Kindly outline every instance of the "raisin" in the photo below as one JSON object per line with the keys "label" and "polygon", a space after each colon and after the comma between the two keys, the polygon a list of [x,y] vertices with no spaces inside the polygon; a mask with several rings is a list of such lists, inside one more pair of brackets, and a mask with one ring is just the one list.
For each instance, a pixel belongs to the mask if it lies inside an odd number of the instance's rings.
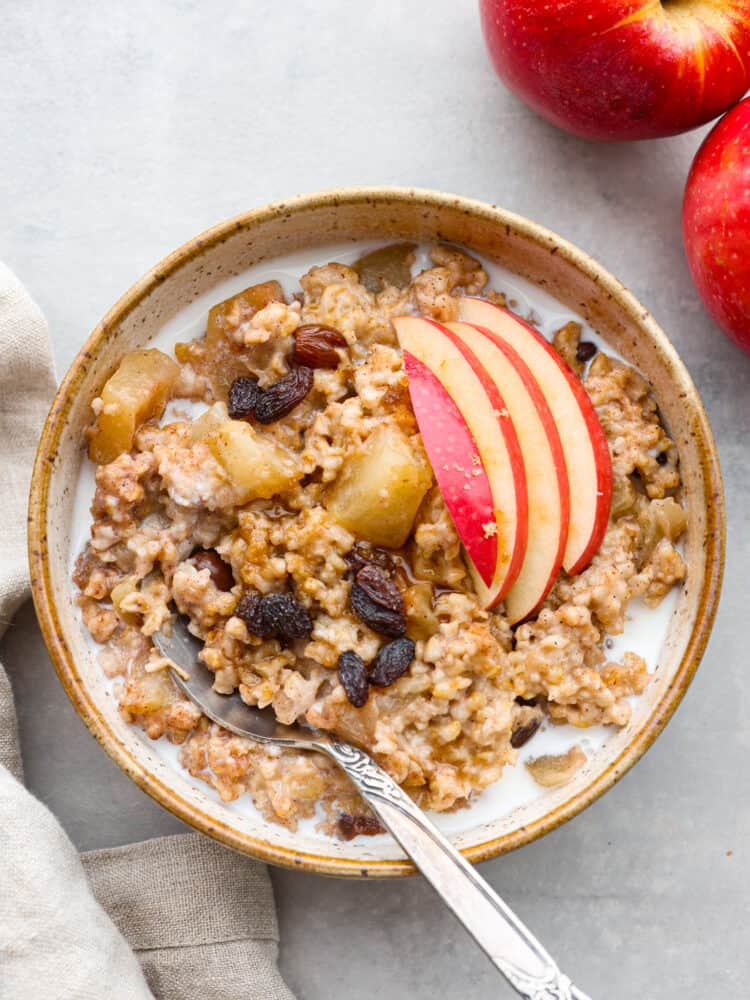
{"label": "raisin", "polygon": [[514,729],[511,736],[510,743],[513,748],[518,749],[527,743],[535,734],[541,726],[542,717],[537,717],[531,719],[525,724]]}
{"label": "raisin", "polygon": [[378,687],[387,687],[392,684],[406,672],[414,658],[415,644],[410,638],[399,638],[381,648],[372,664],[369,677],[370,683]]}
{"label": "raisin", "polygon": [[580,341],[576,350],[576,360],[581,363],[586,363],[592,359],[596,354],[598,349],[594,343],[585,341]]}
{"label": "raisin", "polygon": [[660,465],[665,465],[668,461],[668,456],[666,452],[661,452],[656,455],[656,462]]}
{"label": "raisin", "polygon": [[215,550],[198,549],[191,555],[190,560],[198,570],[208,569],[211,579],[218,590],[225,592],[231,590],[235,582],[231,568],[219,555]]}
{"label": "raisin", "polygon": [[385,571],[373,563],[369,563],[362,567],[356,574],[356,582],[374,602],[394,612],[404,615],[404,602],[402,594],[397,585],[388,576]]}
{"label": "raisin", "polygon": [[337,822],[337,827],[338,833],[341,839],[348,841],[352,840],[354,837],[362,835],[367,836],[373,836],[385,832],[385,828],[381,824],[375,817],[346,814],[341,814]]}
{"label": "raisin", "polygon": [[363,566],[367,565],[367,560],[363,553],[356,548],[359,543],[355,543],[355,547],[343,557],[346,561],[353,576],[355,576]]}
{"label": "raisin", "polygon": [[234,379],[230,387],[228,397],[228,413],[230,418],[235,419],[243,418],[253,414],[258,400],[262,391],[259,387],[257,378],[240,376]]}
{"label": "raisin", "polygon": [[338,367],[341,359],[335,348],[347,348],[347,342],[341,333],[333,327],[317,324],[307,324],[297,328],[294,335],[295,343],[293,358],[295,364],[315,369],[334,369]]}
{"label": "raisin", "polygon": [[298,367],[267,388],[260,391],[254,410],[256,420],[262,424],[270,424],[289,414],[309,393],[313,384],[313,370],[308,367]]}
{"label": "raisin", "polygon": [[350,703],[356,708],[360,708],[366,703],[369,693],[369,685],[367,668],[359,655],[353,651],[345,651],[338,658],[338,676]]}
{"label": "raisin", "polygon": [[291,594],[271,594],[263,598],[261,606],[263,618],[273,630],[276,636],[285,641],[296,639],[308,638],[312,631],[312,620],[308,610]]}
{"label": "raisin", "polygon": [[250,631],[258,636],[265,637],[262,632],[263,626],[260,611],[260,607],[262,599],[261,595],[256,591],[246,593],[242,596],[235,610],[235,614],[243,620]]}
{"label": "raisin", "polygon": [[538,705],[540,701],[539,696],[535,696],[530,698],[525,698],[518,695],[515,699],[516,703],[522,706],[533,707]]}
{"label": "raisin", "polygon": [[348,554],[344,557],[354,576],[367,564],[373,563],[390,575],[394,571],[393,563],[389,555],[385,550],[374,547],[369,543],[357,540]]}
{"label": "raisin", "polygon": [[362,622],[374,631],[393,638],[403,636],[406,630],[406,622],[404,613],[392,610],[373,600],[364,588],[355,582],[351,587],[350,600],[353,609]]}
{"label": "raisin", "polygon": [[274,593],[262,597],[254,591],[243,596],[238,605],[235,613],[242,618],[250,631],[261,638],[277,638],[284,642],[309,637],[312,630],[312,620],[308,611],[293,595],[284,593]]}

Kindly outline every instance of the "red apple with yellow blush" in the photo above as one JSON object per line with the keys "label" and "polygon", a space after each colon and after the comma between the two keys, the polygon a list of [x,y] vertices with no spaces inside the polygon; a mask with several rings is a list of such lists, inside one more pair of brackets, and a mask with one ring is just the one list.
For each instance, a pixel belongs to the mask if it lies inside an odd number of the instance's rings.
{"label": "red apple with yellow blush", "polygon": [[677,134],[709,121],[735,104],[750,86],[750,0],[519,0],[480,0],[481,23],[494,66],[506,85],[548,121],[575,134],[597,140],[645,139]]}
{"label": "red apple with yellow blush", "polygon": [[750,352],[750,99],[746,99],[725,115],[709,134],[696,155],[687,182],[683,205],[683,234],[688,261],[695,283],[708,311],[729,336],[743,349]]}

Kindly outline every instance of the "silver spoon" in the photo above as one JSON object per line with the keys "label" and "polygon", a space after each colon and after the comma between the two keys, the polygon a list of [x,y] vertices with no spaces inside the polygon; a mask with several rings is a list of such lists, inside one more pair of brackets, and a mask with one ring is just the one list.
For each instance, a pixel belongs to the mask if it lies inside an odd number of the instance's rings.
{"label": "silver spoon", "polygon": [[197,658],[203,644],[189,632],[184,619],[178,616],[169,635],[159,632],[153,637],[162,654],[190,676],[185,681],[175,669],[172,674],[180,689],[213,721],[236,734],[275,746],[315,751],[327,754],[342,767],[368,805],[517,993],[528,1000],[589,1000],[558,968],[552,958],[519,919],[410,798],[368,754],[321,731],[296,726],[283,728],[284,736],[278,736],[279,725],[271,709],[262,710],[246,705],[237,693],[224,696],[213,691],[213,675]]}

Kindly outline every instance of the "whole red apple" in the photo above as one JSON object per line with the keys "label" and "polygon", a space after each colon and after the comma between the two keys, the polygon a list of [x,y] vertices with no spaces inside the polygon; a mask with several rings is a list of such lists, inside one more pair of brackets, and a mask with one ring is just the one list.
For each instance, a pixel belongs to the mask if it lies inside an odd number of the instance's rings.
{"label": "whole red apple", "polygon": [[694,159],[685,190],[682,219],[684,240],[689,264],[697,287],[709,312],[736,343],[750,353],[750,99],[746,99],[726,114],[707,136]]}
{"label": "whole red apple", "polygon": [[598,140],[627,140],[653,138],[679,133],[705,123],[730,108],[750,87],[750,0],[543,0],[479,0],[483,30],[495,68],[506,84],[547,120],[578,135]]}

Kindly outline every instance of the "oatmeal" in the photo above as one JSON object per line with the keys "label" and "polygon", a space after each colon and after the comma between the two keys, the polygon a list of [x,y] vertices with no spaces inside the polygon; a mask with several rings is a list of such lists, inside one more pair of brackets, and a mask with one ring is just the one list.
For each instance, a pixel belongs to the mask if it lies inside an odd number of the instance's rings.
{"label": "oatmeal", "polygon": [[[480,262],[449,246],[431,248],[432,266],[412,276],[415,247],[403,244],[368,254],[354,267],[332,262],[309,270],[292,298],[274,281],[255,285],[210,310],[205,336],[176,346],[175,360],[154,349],[131,353],[94,402],[88,452],[97,465],[90,538],[74,573],[84,625],[101,648],[101,666],[115,681],[121,715],[154,739],[163,737],[179,745],[183,767],[212,785],[226,802],[248,793],[266,817],[292,827],[324,806],[327,829],[345,838],[380,830],[341,772],[326,757],[263,746],[221,730],[182,696],[151,638],[180,613],[204,644],[201,658],[219,693],[238,692],[247,704],[273,710],[280,724],[306,723],[361,745],[424,807],[445,811],[464,806],[512,765],[544,724],[624,726],[650,678],[644,660],[630,651],[615,663],[607,657],[606,637],[622,633],[629,602],[637,597],[654,607],[686,574],[676,543],[686,528],[676,447],[666,433],[647,383],[636,371],[581,340],[581,326],[568,322],[554,338],[555,348],[583,383],[607,440],[613,497],[607,527],[586,567],[571,576],[560,569],[533,615],[514,622],[502,600],[490,607],[481,599],[471,559],[421,433],[393,319],[416,315],[446,324],[459,319],[462,295],[505,305],[502,289],[492,290]],[[547,788],[571,779],[586,757],[577,745],[565,755],[528,761],[529,772]],[[169,399],[189,399],[206,404],[201,416],[162,421]],[[496,542],[493,523],[484,541]]]}

